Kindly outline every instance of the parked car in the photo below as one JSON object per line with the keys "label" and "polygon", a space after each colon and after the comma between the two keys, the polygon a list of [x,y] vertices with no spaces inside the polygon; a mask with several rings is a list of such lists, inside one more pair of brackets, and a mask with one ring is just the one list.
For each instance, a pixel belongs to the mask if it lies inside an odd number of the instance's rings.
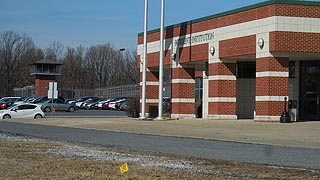
{"label": "parked car", "polygon": [[116,110],[116,103],[119,101],[125,99],[122,97],[118,97],[120,98],[116,98],[111,101],[110,101],[108,105],[109,109],[114,110]]}
{"label": "parked car", "polygon": [[76,100],[75,105],[80,108],[84,102],[91,98],[97,98],[95,97],[80,97],[80,98]]}
{"label": "parked car", "polygon": [[92,98],[90,98],[83,102],[79,107],[82,109],[88,109],[85,107],[89,104],[93,103],[100,98],[94,97]]}
{"label": "parked car", "polygon": [[5,97],[1,99],[0,102],[0,109],[5,109],[13,105],[15,101],[16,102],[19,98],[20,100],[20,97]]}
{"label": "parked car", "polygon": [[104,98],[99,98],[97,99],[91,103],[87,103],[85,106],[86,109],[98,109],[98,104],[101,102],[107,100]]}
{"label": "parked car", "polygon": [[[40,96],[36,98],[32,101],[29,102],[36,104],[41,104],[47,101],[48,100],[49,100],[48,96]],[[65,101],[65,99],[63,97],[59,96],[58,95],[58,99],[63,100],[61,101]]]}
{"label": "parked car", "polygon": [[52,104],[52,100],[50,99],[41,104],[41,109],[45,112],[51,112],[53,108],[58,111],[66,111],[73,112],[77,110],[78,108],[73,104],[69,104],[64,102],[66,101],[59,99],[54,99]]}
{"label": "parked car", "polygon": [[4,110],[0,110],[0,119],[4,119],[19,118],[32,118],[39,119],[45,117],[45,115],[43,111],[41,109],[41,105],[35,104],[19,104],[9,107],[9,108]]}

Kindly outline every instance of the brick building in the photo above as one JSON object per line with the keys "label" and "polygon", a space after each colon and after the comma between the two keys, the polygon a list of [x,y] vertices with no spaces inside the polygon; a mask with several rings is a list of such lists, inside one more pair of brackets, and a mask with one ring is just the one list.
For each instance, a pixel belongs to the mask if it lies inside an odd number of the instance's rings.
{"label": "brick building", "polygon": [[[287,97],[290,103],[290,111],[291,119],[298,120],[311,120],[320,119],[320,2],[279,0],[272,0],[214,15],[197,19],[166,27],[164,33],[165,40],[164,63],[165,74],[170,85],[166,90],[172,101],[171,118],[194,118],[198,116],[211,119],[253,119],[257,121],[278,121],[284,108],[284,98]],[[147,114],[150,106],[158,106],[158,74],[160,42],[160,29],[148,31],[146,105]],[[139,33],[138,38],[138,57],[137,64],[140,69],[142,80],[142,66],[141,61],[143,53],[143,33]]]}

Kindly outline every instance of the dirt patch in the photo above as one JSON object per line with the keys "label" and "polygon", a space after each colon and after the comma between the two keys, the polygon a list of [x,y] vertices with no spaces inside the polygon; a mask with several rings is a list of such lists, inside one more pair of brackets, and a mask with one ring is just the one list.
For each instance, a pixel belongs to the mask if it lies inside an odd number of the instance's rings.
{"label": "dirt patch", "polygon": [[[65,180],[94,179],[98,180],[107,179],[128,179],[132,180],[139,179],[143,180],[154,179],[236,179],[320,179],[320,172],[311,170],[297,169],[247,164],[248,163],[238,163],[226,161],[217,161],[184,157],[179,157],[165,154],[130,151],[123,149],[107,148],[94,145],[55,141],[8,134],[0,133],[0,179],[8,180],[11,179],[44,179]],[[125,162],[129,163],[129,170],[126,174],[121,174],[118,167]]]}

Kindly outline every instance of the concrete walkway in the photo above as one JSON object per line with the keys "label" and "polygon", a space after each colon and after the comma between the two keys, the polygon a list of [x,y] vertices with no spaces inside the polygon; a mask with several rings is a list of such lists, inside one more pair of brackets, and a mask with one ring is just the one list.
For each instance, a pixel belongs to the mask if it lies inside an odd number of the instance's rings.
{"label": "concrete walkway", "polygon": [[46,118],[41,120],[29,119],[24,119],[8,120],[8,121],[55,126],[70,127],[89,129],[105,130],[110,131],[135,133],[140,134],[149,134],[165,136],[170,136],[185,137],[209,139],[240,142],[275,145],[282,146],[320,148],[320,121],[292,123],[288,124],[276,123],[253,122],[253,120],[189,120],[151,121],[127,118]]}

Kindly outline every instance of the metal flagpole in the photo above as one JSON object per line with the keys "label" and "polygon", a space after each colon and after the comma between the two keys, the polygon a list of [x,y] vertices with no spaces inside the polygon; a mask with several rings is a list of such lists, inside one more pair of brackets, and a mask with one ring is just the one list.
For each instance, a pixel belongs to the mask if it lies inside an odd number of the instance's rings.
{"label": "metal flagpole", "polygon": [[143,67],[142,84],[142,110],[141,114],[140,119],[145,119],[146,117],[145,113],[146,107],[146,73],[147,55],[147,34],[148,16],[148,0],[145,0],[144,17],[144,37],[143,54],[143,59],[141,59]]}
{"label": "metal flagpole", "polygon": [[164,40],[164,36],[163,38],[164,32],[164,0],[161,0],[161,11],[160,28],[160,53],[159,70],[159,96],[158,111],[158,115],[157,120],[162,120],[163,118],[162,114],[163,106],[163,58]]}

